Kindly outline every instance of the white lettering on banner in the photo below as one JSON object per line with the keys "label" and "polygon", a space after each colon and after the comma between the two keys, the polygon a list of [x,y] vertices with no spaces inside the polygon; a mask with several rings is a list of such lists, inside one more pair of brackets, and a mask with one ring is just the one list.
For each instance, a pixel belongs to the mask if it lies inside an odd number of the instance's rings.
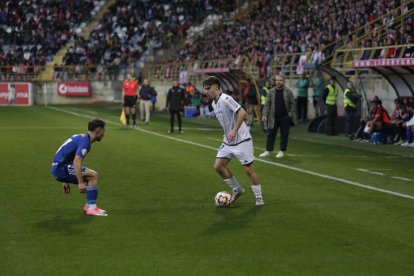
{"label": "white lettering on banner", "polygon": [[16,97],[19,98],[28,98],[29,96],[30,95],[26,92],[20,92],[16,94]]}
{"label": "white lettering on banner", "polygon": [[8,93],[6,92],[0,92],[0,98],[6,98],[7,100],[8,96]]}
{"label": "white lettering on banner", "polygon": [[394,59],[385,59],[369,60],[365,60],[353,61],[352,64],[353,68],[362,68],[377,67],[381,66],[385,67],[402,66],[413,66],[414,64],[414,58],[402,58],[400,59],[396,58]]}

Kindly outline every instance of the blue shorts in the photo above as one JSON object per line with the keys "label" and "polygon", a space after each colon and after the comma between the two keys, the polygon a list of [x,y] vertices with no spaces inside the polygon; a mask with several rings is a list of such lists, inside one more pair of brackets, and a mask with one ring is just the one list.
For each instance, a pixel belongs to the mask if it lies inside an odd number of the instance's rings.
{"label": "blue shorts", "polygon": [[[52,166],[51,170],[52,174],[57,181],[62,182],[69,183],[78,184],[78,182],[73,164],[52,164]],[[82,175],[84,175],[86,170],[86,166],[82,166]]]}

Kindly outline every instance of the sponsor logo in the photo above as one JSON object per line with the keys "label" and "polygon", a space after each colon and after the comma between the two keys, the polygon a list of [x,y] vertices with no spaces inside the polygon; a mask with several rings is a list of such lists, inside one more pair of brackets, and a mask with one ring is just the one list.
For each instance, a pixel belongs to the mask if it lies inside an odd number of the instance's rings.
{"label": "sponsor logo", "polygon": [[63,96],[79,96],[83,97],[86,96],[90,96],[90,86],[89,82],[66,82],[62,83],[58,83],[58,95]]}

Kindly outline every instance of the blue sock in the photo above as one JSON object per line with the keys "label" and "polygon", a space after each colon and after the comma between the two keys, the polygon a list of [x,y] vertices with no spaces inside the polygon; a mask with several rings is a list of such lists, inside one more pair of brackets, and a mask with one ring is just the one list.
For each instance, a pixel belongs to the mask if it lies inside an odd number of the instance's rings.
{"label": "blue sock", "polygon": [[98,195],[98,188],[94,186],[89,185],[86,189],[86,195],[87,203],[88,205],[92,205],[96,204],[97,197]]}

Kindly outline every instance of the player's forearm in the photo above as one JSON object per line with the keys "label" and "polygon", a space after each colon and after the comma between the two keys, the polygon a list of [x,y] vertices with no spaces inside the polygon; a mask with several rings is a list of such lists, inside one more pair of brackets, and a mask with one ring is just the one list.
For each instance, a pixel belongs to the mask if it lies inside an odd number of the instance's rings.
{"label": "player's forearm", "polygon": [[76,175],[78,182],[79,183],[83,183],[82,168],[82,159],[78,156],[76,156],[74,160],[74,167]]}
{"label": "player's forearm", "polygon": [[246,115],[246,111],[242,108],[240,108],[237,114],[237,119],[235,125],[233,129],[233,131],[237,132],[237,131],[240,127],[244,120]]}

